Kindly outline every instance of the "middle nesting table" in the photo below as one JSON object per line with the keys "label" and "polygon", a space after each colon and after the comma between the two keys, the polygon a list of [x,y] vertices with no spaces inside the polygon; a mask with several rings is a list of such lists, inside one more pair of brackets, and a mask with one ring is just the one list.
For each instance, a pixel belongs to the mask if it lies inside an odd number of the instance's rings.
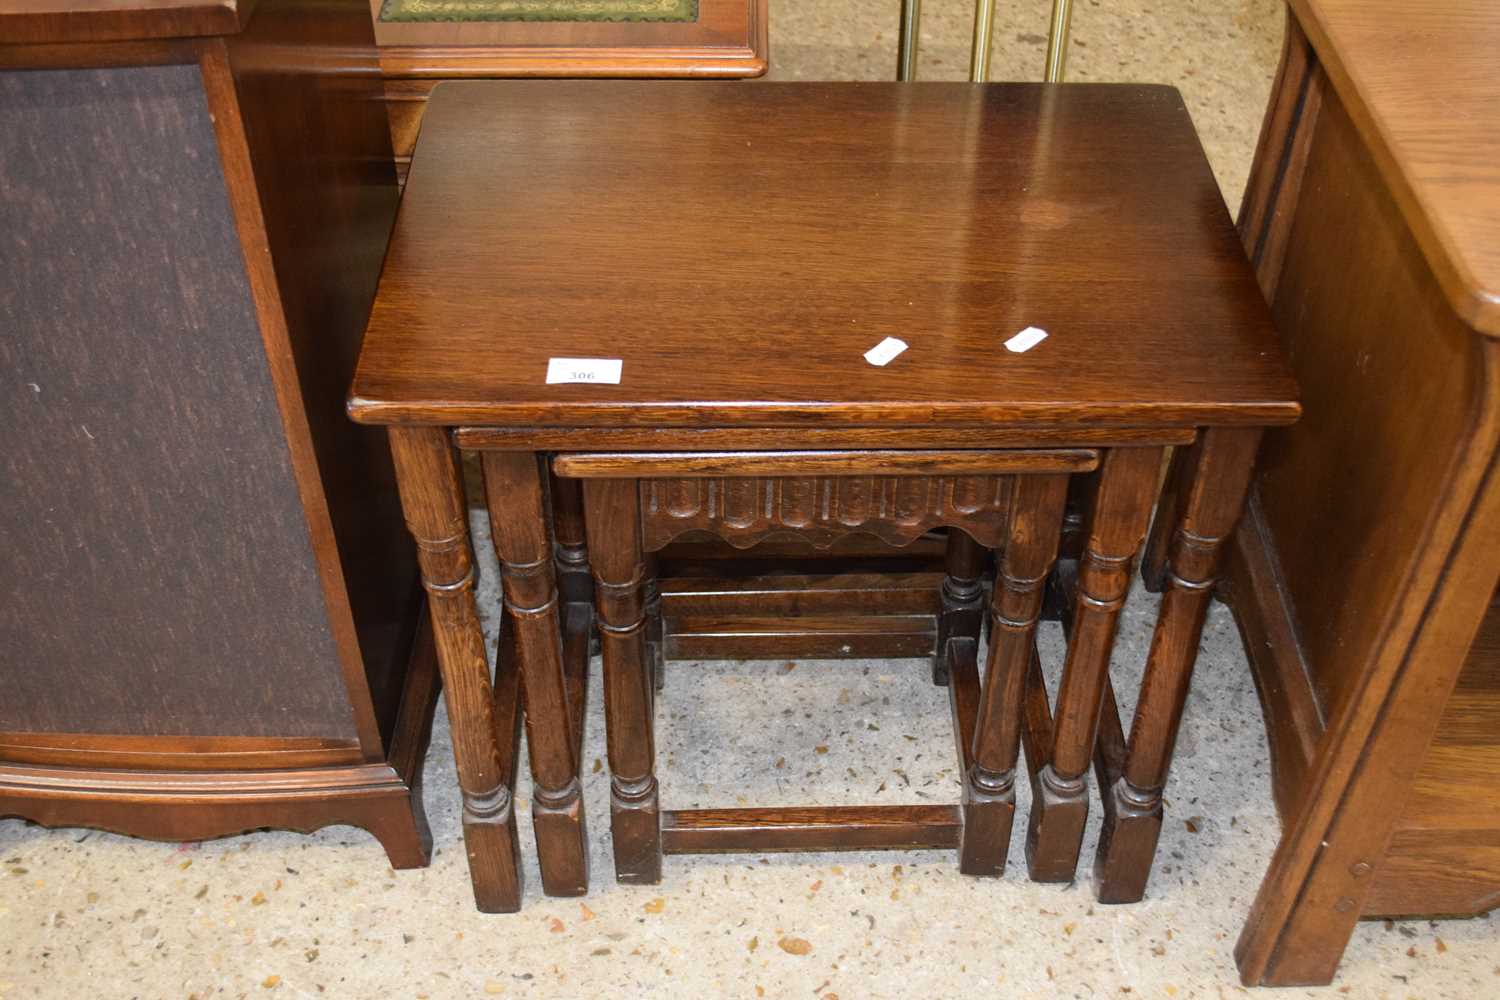
{"label": "middle nesting table", "polygon": [[[1017,737],[1024,735],[1035,797],[1026,850],[1033,878],[1071,880],[1077,864],[1097,740],[1107,821],[1096,865],[1101,899],[1140,898],[1160,827],[1163,785],[1222,545],[1237,519],[1262,427],[1296,419],[1295,391],[1263,302],[1179,96],[1170,88],[1123,85],[700,84],[495,81],[443,85],[433,92],[350,398],[355,420],[389,425],[406,514],[422,555],[454,732],[472,874],[482,909],[514,909],[521,901],[507,766],[514,756],[514,679],[503,669],[492,684],[478,623],[456,445],[483,452],[492,530],[503,568],[507,631],[525,693],[539,859],[548,893],[582,893],[588,884],[578,758],[583,686],[565,661],[553,536],[571,577],[582,562],[577,480],[581,478],[604,645],[617,872],[624,881],[658,879],[660,851],[989,844],[980,871],[1004,868],[998,832],[973,835],[984,809],[897,815],[870,810],[659,813],[652,764],[648,553],[682,530],[706,530],[742,543],[780,529],[824,538],[862,529],[899,541],[944,524],[1001,551],[985,690],[973,665],[980,550],[953,533],[944,630],[968,805],[1005,804]],[[1167,592],[1128,743],[1107,694],[1110,647],[1169,446],[1187,446],[1148,555]],[[1086,510],[1067,656],[1053,724],[1031,642],[1041,583],[1051,563],[1068,480],[1099,467],[1078,490]],[[882,366],[863,357],[889,336],[909,346]],[[1050,336],[1019,353],[1004,344],[1033,325]]]}

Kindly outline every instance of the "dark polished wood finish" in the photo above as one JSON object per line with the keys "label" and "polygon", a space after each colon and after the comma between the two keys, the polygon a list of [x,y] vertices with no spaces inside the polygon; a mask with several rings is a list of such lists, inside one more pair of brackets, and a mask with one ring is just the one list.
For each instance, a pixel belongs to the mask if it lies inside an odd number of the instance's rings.
{"label": "dark polished wood finish", "polygon": [[[1035,645],[1035,629],[1041,614],[1044,590],[1055,560],[1062,526],[1068,483],[1067,476],[1040,475],[1015,478],[1010,535],[1003,547],[990,605],[990,638],[982,700],[973,735],[965,744],[974,748],[964,778],[965,838],[960,866],[968,874],[1000,874],[1007,858],[1015,809],[1015,772],[1020,750],[1020,733],[1027,672]],[[978,641],[977,618],[965,630],[968,639]]]}
{"label": "dark polished wood finish", "polygon": [[47,827],[91,827],[164,841],[209,839],[266,827],[310,833],[327,825],[346,824],[366,829],[378,839],[395,869],[423,868],[428,862],[432,845],[421,797],[420,780],[438,693],[431,630],[422,624],[387,760],[364,764],[357,746],[310,752],[288,739],[196,738],[0,734],[0,816],[18,816]]}
{"label": "dark polished wood finish", "polygon": [[662,838],[665,854],[681,854],[898,849],[948,849],[958,847],[964,823],[958,806],[915,806],[791,807],[776,809],[711,809],[667,811],[662,814]]}
{"label": "dark polished wood finish", "polygon": [[1161,576],[1163,596],[1134,717],[1118,772],[1101,791],[1105,801],[1105,820],[1100,835],[1094,870],[1096,892],[1103,903],[1131,903],[1142,899],[1164,819],[1162,798],[1208,609],[1226,544],[1239,521],[1261,431],[1209,429],[1192,448],[1178,451],[1173,478],[1181,493],[1156,521],[1156,532],[1170,535]]}
{"label": "dark polished wood finish", "polygon": [[[989,558],[988,550],[963,530],[948,529],[945,550],[940,613],[937,626],[937,650],[946,649],[949,638],[968,637],[977,640],[982,632],[985,589],[982,578]],[[942,686],[948,682],[946,657],[934,656],[934,682]]]}
{"label": "dark polished wood finish", "polygon": [[[856,550],[846,545],[842,567],[823,557],[824,572],[794,562],[781,564],[752,584],[745,560],[763,561],[773,542],[762,541],[743,557],[715,559],[713,574],[699,561],[692,581],[671,579],[688,552],[674,544],[661,552],[666,571],[662,584],[675,594],[702,593],[698,606],[716,605],[714,615],[649,619],[665,625],[672,638],[660,646],[666,656],[687,659],[718,659],[765,655],[820,658],[863,657],[929,657],[940,672],[946,661],[935,653],[944,646],[929,583],[921,579],[932,567],[924,564],[921,547],[889,545],[869,536]],[[1019,440],[1014,432],[976,428],[957,433],[929,428],[885,430],[883,438],[908,448],[921,448],[928,439],[937,443],[945,461],[964,460],[975,471],[1017,471],[1018,453],[942,448],[950,444],[973,450],[990,443],[1002,445]],[[743,447],[754,442],[744,431],[617,428],[610,438],[613,447],[650,447],[670,440],[678,448],[716,452],[724,445]],[[1140,432],[1111,428],[1048,429],[1074,444],[1130,444]],[[462,428],[458,436],[462,444],[479,448],[505,448],[522,439],[515,428]],[[882,471],[921,471],[919,452],[885,451],[890,462]],[[548,446],[567,448],[570,428],[521,430]],[[743,591],[747,583],[755,589],[757,606],[713,597],[725,586]],[[804,464],[800,471],[837,473],[842,461],[837,453],[816,454],[817,465]],[[810,452],[783,454],[780,469],[794,471],[815,456]],[[835,447],[852,439],[849,432],[819,432],[815,443]],[[817,617],[806,609],[798,587],[813,585],[819,596]],[[650,455],[611,453],[607,458],[615,463],[647,461]],[[716,461],[709,454],[694,474],[711,475]],[[878,432],[861,428],[869,445],[883,439]],[[778,554],[796,560],[798,554],[778,549]],[[758,458],[775,463],[775,452]],[[569,455],[570,464],[587,456]],[[1190,431],[1180,443],[1190,443]]]}
{"label": "dark polished wood finish", "polygon": [[[1193,428],[1128,427],[1066,425],[1058,426],[991,427],[803,428],[797,437],[806,448],[816,450],[847,450],[852,447],[944,450],[1028,447],[1035,449],[1058,444],[1078,448],[1143,444],[1190,444],[1196,438]],[[455,438],[461,448],[479,450],[542,450],[562,452],[591,448],[620,452],[685,451],[721,451],[744,452],[763,445],[763,431],[751,428],[601,427],[462,427],[455,430]]]}
{"label": "dark polished wood finish", "polygon": [[[598,84],[594,83],[462,82],[437,89],[411,174],[348,407],[354,420],[411,431],[454,428],[457,443],[483,452],[496,534],[525,534],[510,571],[538,579],[553,566],[537,454],[552,452],[557,477],[579,476],[602,643],[617,875],[626,882],[656,882],[668,851],[952,845],[973,874],[999,874],[1008,848],[1019,730],[1033,775],[1049,769],[1067,786],[1059,815],[1079,819],[1101,711],[1115,617],[1148,520],[1165,447],[1292,422],[1300,411],[1258,289],[1178,96],[1164,87],[1102,86]],[[896,563],[925,586],[883,592],[878,606],[927,623],[891,633],[945,662],[965,799],[947,811],[661,811],[651,724],[659,666],[651,642],[652,581],[660,572],[664,646],[720,629],[744,656],[795,648],[808,634],[776,614],[793,608],[814,620],[859,581],[821,581],[816,546],[836,554],[852,532],[877,535],[870,573],[902,543],[926,561]],[[1070,664],[1053,726],[1032,640],[1047,574],[1067,525],[1063,500],[1079,481],[1089,511]],[[930,530],[954,529],[999,552],[988,696],[980,680],[974,583],[983,555]],[[620,384],[545,384],[549,357],[621,358]],[[1228,449],[1224,463],[1201,462],[1191,489],[1216,497],[1246,478],[1247,451]],[[519,644],[523,676],[558,676],[555,623]],[[1064,824],[1047,823],[1037,837],[1054,877],[1071,877],[1079,846]],[[528,704],[528,731],[562,744],[571,724],[560,699]],[[694,585],[689,571],[753,541],[740,573]],[[885,336],[901,336],[911,347],[883,369],[860,357]],[[1052,335],[1026,354],[1005,351],[1003,340],[1033,323]],[[809,590],[799,595],[766,565],[786,555]],[[930,617],[942,608],[945,577],[949,617],[939,649]],[[540,614],[548,589],[538,584],[523,605]],[[742,613],[774,600],[758,623]]]}
{"label": "dark polished wood finish", "polygon": [[[1098,453],[1084,448],[1052,451],[912,451],[829,451],[825,450],[711,453],[562,454],[553,463],[558,475],[575,478],[633,478],[670,477],[683,480],[720,478],[726,475],[772,477],[871,477],[921,476],[930,473],[965,474],[966,478],[1010,473],[1090,471],[1098,466]],[[977,482],[954,483],[949,489],[977,488]],[[830,482],[829,488],[837,489],[840,484]]]}
{"label": "dark polished wood finish", "polygon": [[[738,547],[747,547],[774,534],[795,533],[821,548],[857,530],[897,546],[908,544],[936,528],[962,526],[983,545],[994,547],[1002,544],[1011,514],[1009,477],[956,475],[900,476],[861,474],[856,452],[838,456],[850,469],[843,476],[754,476],[762,463],[750,453],[742,475],[710,479],[641,479],[641,502],[644,516],[643,543],[647,551],[658,551],[674,539],[691,532],[709,532]],[[929,453],[912,452],[913,463],[930,467],[936,459]],[[879,452],[871,452],[871,468],[884,469],[890,464]],[[1045,455],[1034,462],[1019,457],[1016,463],[1046,468]],[[823,461],[811,452],[810,466],[818,467]]]}
{"label": "dark polished wood finish", "polygon": [[665,655],[679,659],[741,659],[767,655],[763,642],[773,643],[789,657],[818,658],[912,656],[934,658],[946,540],[935,532],[899,549],[870,536],[851,536],[821,551],[795,536],[775,536],[745,551],[706,536],[687,536],[667,546],[659,555],[657,581],[662,592]]}
{"label": "dark polished wood finish", "polygon": [[[672,476],[675,462],[691,477],[705,469],[698,454],[631,456],[557,456],[553,468],[583,472],[591,558],[595,571],[606,682],[612,789],[612,829],[618,880],[635,885],[659,882],[665,844],[677,852],[750,850],[833,850],[957,846],[960,868],[966,874],[996,877],[1003,872],[1009,845],[1021,689],[1043,592],[1060,534],[1069,470],[1095,466],[1095,455],[1015,452],[1004,465],[1024,471],[1010,476],[966,477],[943,475],[943,453],[909,452],[909,466],[933,471],[927,476],[875,477],[869,470],[887,471],[894,462],[887,452],[806,453],[808,466],[823,469],[836,462],[842,476],[765,479],[754,474],[789,462],[784,452],[713,456],[718,479],[592,478],[601,472]],[[688,528],[737,542],[772,517],[780,532],[792,532],[823,548],[844,536],[906,524],[912,540],[924,533],[933,511],[956,533],[980,535],[966,545],[1004,548],[995,601],[989,682],[982,698],[975,658],[980,628],[978,615],[952,622],[933,675],[948,682],[957,750],[966,785],[955,825],[953,809],[926,809],[917,821],[910,806],[694,811],[663,816],[654,771],[653,666],[647,652],[648,555]],[[966,546],[949,540],[954,565],[982,562]],[[950,459],[960,469],[972,463],[962,454]],[[1145,459],[1160,462],[1158,449],[1144,449]]]}
{"label": "dark polished wood finish", "polygon": [[1284,60],[1263,131],[1240,228],[1307,398],[1307,421],[1267,433],[1245,523],[1235,538],[1228,573],[1229,590],[1265,708],[1283,835],[1235,953],[1245,982],[1264,986],[1329,983],[1357,919],[1372,916],[1483,913],[1500,900],[1500,676],[1494,642],[1500,501],[1495,472],[1500,449],[1500,189],[1492,165],[1500,159],[1500,91],[1493,68],[1500,16],[1492,5],[1455,0],[1413,5],[1386,0],[1293,0]]}
{"label": "dark polished wood finish", "polygon": [[222,835],[270,825],[304,829],[351,821],[374,830],[400,868],[424,864],[428,842],[415,787],[437,687],[411,545],[402,529],[393,471],[381,434],[349,425],[341,408],[372,298],[397,198],[368,22],[359,3],[269,0],[256,4],[20,2],[0,11],[0,169],[21,197],[0,204],[1,295],[9,304],[0,357],[29,384],[3,405],[0,492],[15,532],[6,540],[0,610],[8,655],[0,669],[0,814],[168,839]]}
{"label": "dark polished wood finish", "polygon": [[646,611],[647,565],[641,539],[641,501],[635,480],[616,478],[584,481],[586,521],[596,588],[596,599],[606,690],[606,723],[611,782],[612,834],[617,880],[627,883],[651,884],[660,880],[662,854],[657,783],[654,774],[654,746],[652,665],[648,655]]}
{"label": "dark polished wood finish", "polygon": [[[516,713],[516,677],[502,666],[496,680],[507,700],[495,697],[476,603],[474,559],[466,529],[467,510],[457,458],[446,434],[437,428],[395,429],[390,435],[407,525],[416,543],[422,578],[433,617],[463,801],[463,830],[478,907],[486,912],[512,912],[519,909],[522,890],[512,792],[514,784],[514,743],[508,753],[499,745],[502,737],[515,731],[513,724],[502,731],[495,708],[512,716]],[[510,629],[506,640],[514,644],[516,630]]]}
{"label": "dark polished wood finish", "polygon": [[485,492],[495,550],[500,563],[505,619],[513,625],[526,706],[525,717],[530,766],[533,780],[532,809],[544,889],[549,895],[577,895],[587,891],[588,852],[579,771],[579,750],[583,720],[581,697],[569,693],[562,635],[562,604],[558,591],[546,488],[547,472],[536,455],[517,453],[486,453],[483,462]]}
{"label": "dark polished wood finish", "polygon": [[1033,881],[1072,882],[1077,865],[1088,809],[1088,771],[1093,755],[1115,633],[1133,570],[1133,562],[1146,535],[1162,460],[1162,449],[1112,449],[1101,471],[1088,529],[1088,539],[1079,562],[1071,630],[1052,728],[1052,742],[1035,773],[1026,847],[1027,864]]}
{"label": "dark polished wood finish", "polygon": [[[837,427],[1114,425],[1139,428],[1274,424],[1295,418],[1294,388],[1274,350],[1271,325],[1231,226],[1204,224],[1224,216],[1221,199],[1179,96],[1169,88],[1128,86],[762,85],[564,81],[476,81],[448,84],[435,96],[426,129],[443,137],[412,170],[349,410],[360,421],[555,427]],[[624,357],[620,386],[545,385],[549,357]],[[910,340],[911,348],[885,368],[865,364],[861,355],[888,335]],[[1028,324],[1054,333],[1027,354],[1010,354],[999,343]],[[738,329],[754,315],[753,335],[720,338],[705,364],[700,331]],[[1016,252],[997,256],[984,250],[997,239]],[[725,226],[752,207],[754,224]],[[1174,265],[1168,278],[1159,261],[1170,251]],[[661,168],[664,149],[681,169]]]}
{"label": "dark polished wood finish", "polygon": [[[813,585],[820,598],[815,616],[798,591],[812,576],[793,563],[775,567],[782,580],[762,576],[756,585],[755,608],[742,601],[706,599],[726,585],[743,590],[748,574],[742,560],[716,559],[717,580],[700,571],[701,582],[669,581],[662,584],[680,595],[698,587],[714,613],[673,618],[667,627],[673,639],[659,646],[668,657],[692,659],[780,655],[796,657],[931,657],[936,671],[945,669],[946,659],[935,654],[945,646],[943,626],[932,608],[931,582],[915,579],[925,575],[920,553],[907,544],[908,530],[894,544],[860,535],[876,545],[846,550],[847,561]],[[972,430],[938,439],[966,446],[966,450],[881,451],[881,474],[921,472],[939,462],[974,473],[1023,471],[1019,463],[1028,461],[1038,472],[1071,461],[1078,472],[1097,464],[1097,453],[1083,449],[1015,452],[978,449],[988,441],[1015,440],[1015,432]],[[801,472],[837,475],[849,464],[851,452],[819,451],[756,453],[757,471],[768,474]],[[644,474],[656,451],[600,454],[564,454],[559,458],[570,475]],[[710,447],[691,462],[678,462],[683,475],[711,477],[722,473],[726,459],[746,462],[748,452],[724,453]],[[743,445],[752,441],[747,434],[706,429],[673,433],[677,445],[694,449],[716,442]],[[1132,431],[1080,427],[1056,432],[1077,442],[1131,443]],[[517,438],[496,428],[461,429],[458,440],[482,448],[506,447]],[[614,446],[649,445],[672,433],[671,429],[635,434],[620,427]],[[885,431],[891,442],[917,449],[933,429]],[[532,431],[548,444],[567,446],[569,429]],[[669,575],[684,553],[670,545],[661,552]],[[819,434],[817,444],[839,444],[840,432]],[[969,476],[955,482],[959,490],[973,490],[976,481]],[[970,610],[978,621],[983,595],[972,598]],[[761,538],[744,557],[753,558],[769,542]],[[748,530],[732,543],[739,547],[753,540]],[[960,532],[949,536],[961,547],[967,536]],[[980,586],[977,570],[970,578],[970,589]],[[652,617],[652,624],[667,624],[663,618]]]}

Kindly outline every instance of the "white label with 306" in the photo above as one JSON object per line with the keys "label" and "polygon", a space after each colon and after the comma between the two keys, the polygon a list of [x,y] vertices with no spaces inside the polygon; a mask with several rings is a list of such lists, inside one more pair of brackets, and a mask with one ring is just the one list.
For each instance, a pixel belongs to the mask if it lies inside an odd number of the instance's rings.
{"label": "white label with 306", "polygon": [[546,380],[546,384],[575,383],[620,384],[622,368],[622,359],[582,358],[550,358],[548,366]]}

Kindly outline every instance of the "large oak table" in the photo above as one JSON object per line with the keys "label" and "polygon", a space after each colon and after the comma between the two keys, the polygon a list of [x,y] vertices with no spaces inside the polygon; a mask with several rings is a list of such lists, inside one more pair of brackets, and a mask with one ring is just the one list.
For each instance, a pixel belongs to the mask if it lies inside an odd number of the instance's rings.
{"label": "large oak table", "polygon": [[1284,834],[1239,943],[1238,961],[1247,984],[1328,983],[1357,919],[1390,915],[1483,913],[1500,902],[1500,490],[1500,77],[1500,8],[1488,0],[1293,0],[1285,53],[1239,225],[1304,393],[1306,417],[1294,427],[1270,431],[1231,569],[1232,600],[1258,680],[1272,746],[1275,788]]}

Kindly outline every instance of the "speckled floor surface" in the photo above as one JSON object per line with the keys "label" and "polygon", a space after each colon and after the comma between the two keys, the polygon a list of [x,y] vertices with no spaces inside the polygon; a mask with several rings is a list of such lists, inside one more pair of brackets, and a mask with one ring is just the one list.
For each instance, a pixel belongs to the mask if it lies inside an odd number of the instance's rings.
{"label": "speckled floor surface", "polygon": [[[668,858],[661,886],[630,889],[614,885],[607,844],[607,784],[602,773],[585,785],[594,847],[594,890],[584,901],[544,899],[533,865],[523,914],[485,918],[472,909],[458,823],[458,801],[446,725],[440,717],[424,778],[437,855],[427,871],[393,873],[371,836],[343,827],[308,836],[268,832],[196,845],[158,844],[80,830],[46,831],[14,820],[0,821],[0,997],[559,997],[630,996],[883,998],[1064,996],[1213,997],[1239,993],[1231,949],[1277,835],[1258,705],[1230,616],[1219,606],[1211,615],[1169,794],[1169,819],[1147,901],[1127,908],[1096,906],[1086,878],[1068,889],[1026,883],[1015,851],[1003,881],[960,878],[950,853]],[[945,694],[929,684],[921,661],[670,664],[658,727],[664,806],[952,801],[958,793]],[[1276,0],[1078,0],[1071,77],[1168,81],[1183,87],[1230,203],[1238,202],[1280,41],[1281,15]],[[1276,996],[1485,997],[1500,995],[1500,935],[1484,920],[1361,924],[1333,989],[1277,991]],[[876,78],[893,64],[894,2],[773,0],[773,54],[778,78]],[[1045,38],[1045,2],[1005,2],[996,29],[995,78],[1036,78]],[[923,77],[960,77],[966,72],[968,0],[926,0]],[[1156,600],[1138,591],[1128,607],[1113,666],[1126,711],[1147,646]],[[586,760],[603,758],[602,712],[593,698]],[[1049,625],[1043,648],[1055,675],[1060,641]],[[483,607],[495,607],[493,567],[483,577]]]}

